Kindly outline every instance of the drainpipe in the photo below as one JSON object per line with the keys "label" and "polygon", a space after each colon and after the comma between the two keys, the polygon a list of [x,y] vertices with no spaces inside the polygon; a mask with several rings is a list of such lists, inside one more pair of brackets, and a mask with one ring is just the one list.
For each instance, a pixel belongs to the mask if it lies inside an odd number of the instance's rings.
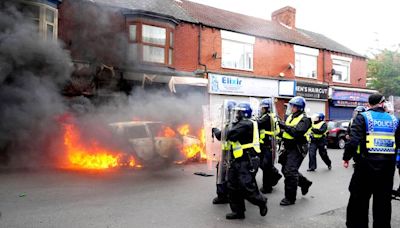
{"label": "drainpipe", "polygon": [[203,66],[204,68],[204,73],[207,73],[208,69],[207,71],[207,65],[202,63],[201,60],[201,51],[202,35],[202,25],[203,24],[199,23],[199,27],[198,44],[198,65]]}

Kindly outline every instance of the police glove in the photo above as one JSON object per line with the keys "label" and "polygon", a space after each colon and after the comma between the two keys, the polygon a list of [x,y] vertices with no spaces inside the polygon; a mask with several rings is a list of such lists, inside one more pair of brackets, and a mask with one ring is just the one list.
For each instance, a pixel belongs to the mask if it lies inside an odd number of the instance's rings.
{"label": "police glove", "polygon": [[217,128],[212,128],[212,134],[214,134],[220,130]]}
{"label": "police glove", "polygon": [[279,121],[279,127],[282,129],[286,129],[287,128],[286,124],[282,121]]}

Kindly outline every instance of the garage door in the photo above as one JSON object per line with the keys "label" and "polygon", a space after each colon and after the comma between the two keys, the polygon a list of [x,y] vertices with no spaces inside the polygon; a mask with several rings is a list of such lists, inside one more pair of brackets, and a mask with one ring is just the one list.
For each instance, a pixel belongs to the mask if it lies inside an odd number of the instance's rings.
{"label": "garage door", "polygon": [[305,110],[308,116],[311,116],[312,114],[321,112],[325,114],[326,109],[325,102],[317,101],[306,101],[306,108]]}

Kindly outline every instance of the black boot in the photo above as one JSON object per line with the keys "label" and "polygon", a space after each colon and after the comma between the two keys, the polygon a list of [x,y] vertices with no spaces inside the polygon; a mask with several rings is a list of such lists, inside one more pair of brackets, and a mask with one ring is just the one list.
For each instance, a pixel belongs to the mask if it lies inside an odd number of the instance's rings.
{"label": "black boot", "polygon": [[259,205],[260,214],[261,216],[265,216],[267,213],[268,212],[267,201],[266,200],[265,204],[264,204],[260,206]]}
{"label": "black boot", "polygon": [[271,182],[272,186],[278,185],[277,184],[282,177],[283,176],[279,173],[275,173],[273,177]]}
{"label": "black boot", "polygon": [[272,191],[272,187],[267,188],[263,187],[261,189],[260,187],[260,192],[264,194],[271,193]]}
{"label": "black boot", "polygon": [[237,213],[234,212],[226,214],[226,219],[230,220],[237,219],[244,219],[245,217],[244,213]]}
{"label": "black boot", "polygon": [[312,184],[312,183],[313,182],[309,181],[306,183],[302,186],[301,185],[301,189],[302,195],[306,195],[308,193],[309,189]]}
{"label": "black boot", "polygon": [[214,198],[212,202],[214,204],[226,204],[228,203],[228,199],[227,198],[219,197],[218,196]]}
{"label": "black boot", "polygon": [[280,205],[282,206],[286,206],[295,204],[295,200],[290,200],[286,198],[285,198],[281,200]]}

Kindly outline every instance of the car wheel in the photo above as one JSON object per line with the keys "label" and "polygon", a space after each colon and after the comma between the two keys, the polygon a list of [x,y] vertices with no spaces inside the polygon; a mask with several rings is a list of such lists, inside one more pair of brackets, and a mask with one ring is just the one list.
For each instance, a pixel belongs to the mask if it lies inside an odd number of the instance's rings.
{"label": "car wheel", "polygon": [[344,138],[340,138],[338,141],[338,148],[340,149],[344,149],[345,148],[345,144],[346,142]]}

